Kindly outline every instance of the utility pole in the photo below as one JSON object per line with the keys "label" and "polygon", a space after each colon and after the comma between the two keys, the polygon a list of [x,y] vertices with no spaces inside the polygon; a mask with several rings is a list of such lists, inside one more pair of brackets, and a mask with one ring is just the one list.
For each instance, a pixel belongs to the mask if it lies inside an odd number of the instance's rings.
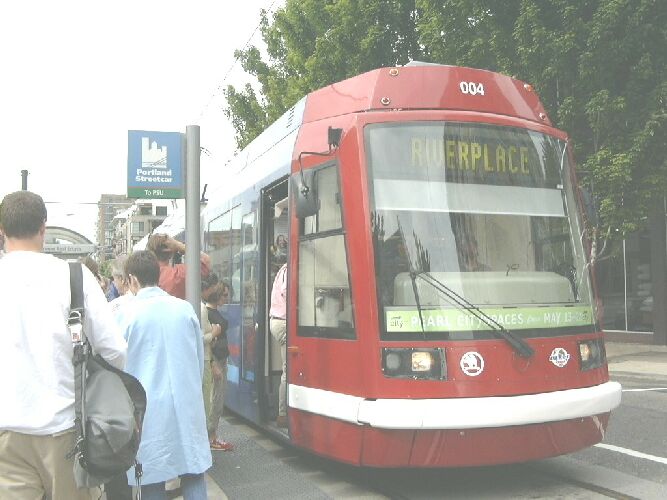
{"label": "utility pole", "polygon": [[22,190],[27,190],[27,182],[28,170],[23,169],[22,171],[21,169],[22,183]]}
{"label": "utility pole", "polygon": [[186,235],[185,239],[187,247],[185,256],[186,272],[186,300],[190,302],[198,318],[200,314],[201,289],[200,260],[201,238],[200,231],[200,127],[196,125],[187,125],[186,130]]}

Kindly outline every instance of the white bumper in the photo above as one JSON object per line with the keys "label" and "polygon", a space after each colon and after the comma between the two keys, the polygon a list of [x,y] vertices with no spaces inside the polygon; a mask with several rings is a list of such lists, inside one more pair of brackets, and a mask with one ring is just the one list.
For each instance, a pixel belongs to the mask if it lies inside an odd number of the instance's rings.
{"label": "white bumper", "polygon": [[298,409],[358,424],[387,429],[465,429],[527,425],[585,417],[606,413],[619,406],[621,399],[621,386],[616,382],[608,382],[597,386],[530,395],[474,398],[430,399],[387,399],[371,400],[329,391],[293,385],[289,385],[289,406]]}

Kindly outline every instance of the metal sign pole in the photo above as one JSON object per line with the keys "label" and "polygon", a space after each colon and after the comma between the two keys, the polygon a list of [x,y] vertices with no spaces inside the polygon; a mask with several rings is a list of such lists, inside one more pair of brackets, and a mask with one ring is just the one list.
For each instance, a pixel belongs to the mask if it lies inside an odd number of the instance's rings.
{"label": "metal sign pole", "polygon": [[186,215],[185,234],[186,252],[185,256],[186,272],[186,299],[193,307],[198,319],[200,316],[201,286],[200,263],[201,242],[200,235],[200,200],[199,196],[200,180],[200,127],[196,125],[187,125],[186,130]]}

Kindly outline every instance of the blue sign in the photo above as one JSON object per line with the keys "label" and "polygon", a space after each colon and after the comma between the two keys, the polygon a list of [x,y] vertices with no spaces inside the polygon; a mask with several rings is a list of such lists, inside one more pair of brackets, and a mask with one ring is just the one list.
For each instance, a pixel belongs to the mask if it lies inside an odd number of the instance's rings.
{"label": "blue sign", "polygon": [[128,198],[147,198],[151,199],[162,198],[174,199],[183,198],[183,134],[175,132],[134,131],[128,131]]}

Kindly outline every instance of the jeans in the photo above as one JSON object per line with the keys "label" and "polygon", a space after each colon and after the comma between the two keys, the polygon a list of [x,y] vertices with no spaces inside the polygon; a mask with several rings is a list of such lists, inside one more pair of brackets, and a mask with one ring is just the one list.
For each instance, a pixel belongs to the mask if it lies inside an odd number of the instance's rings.
{"label": "jeans", "polygon": [[[207,491],[204,473],[201,474],[187,474],[180,476],[181,480],[181,489],[184,500],[207,500]],[[141,485],[142,500],[167,500],[165,488],[165,482],[161,482],[142,486]]]}

